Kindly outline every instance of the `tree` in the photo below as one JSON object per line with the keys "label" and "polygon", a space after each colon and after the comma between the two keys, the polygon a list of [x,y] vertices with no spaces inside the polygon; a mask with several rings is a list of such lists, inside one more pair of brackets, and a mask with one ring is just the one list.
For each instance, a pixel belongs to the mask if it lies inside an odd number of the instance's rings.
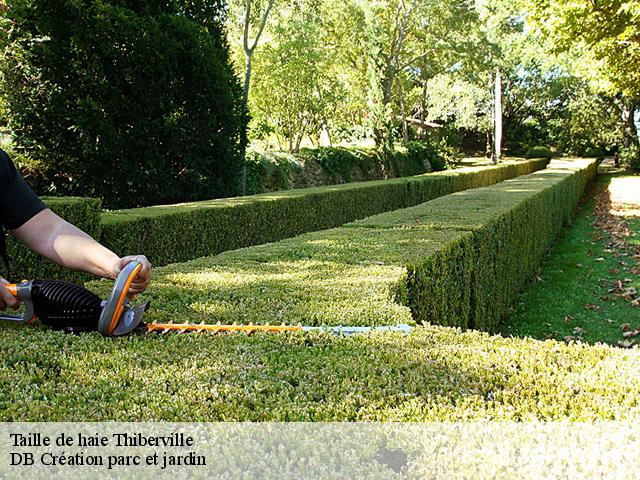
{"label": "tree", "polygon": [[2,70],[2,83],[11,129],[32,157],[44,163],[56,193],[103,197],[106,207],[118,207],[184,201],[236,194],[244,150],[241,134],[247,125],[241,86],[229,66],[227,46],[222,30],[223,12],[218,3],[90,0],[27,0],[15,4],[5,15],[11,27],[2,32],[2,42],[7,54]]}
{"label": "tree", "polygon": [[[474,8],[468,3],[454,0],[438,1],[421,1],[399,0],[378,2],[364,5],[366,27],[369,82],[369,104],[376,142],[379,147],[389,148],[392,141],[392,122],[398,112],[405,123],[407,115],[402,115],[402,111],[418,115],[423,123],[427,115],[426,106],[428,81],[438,74],[459,69],[470,60],[472,50],[468,47],[477,40],[475,24],[477,18]],[[397,81],[421,84],[423,89],[419,105],[410,105],[403,97],[411,91],[408,84],[402,88],[394,89]]]}
{"label": "tree", "polygon": [[265,46],[256,67],[255,85],[251,97],[251,104],[254,108],[255,117],[254,121],[266,124],[287,141],[289,151],[297,152],[305,135],[316,137],[344,94],[341,86],[333,74],[332,58],[325,54],[322,43],[321,25],[319,17],[313,9],[294,8],[286,20],[273,27],[272,32],[273,37],[271,42]]}
{"label": "tree", "polygon": [[639,142],[634,122],[634,114],[638,107],[640,96],[640,0],[610,0],[606,1],[586,0],[568,1],[530,0],[530,8],[541,34],[552,42],[556,51],[578,51],[582,62],[576,65],[576,70],[589,80],[599,91],[618,98],[621,105],[624,128],[624,146],[628,147]]}

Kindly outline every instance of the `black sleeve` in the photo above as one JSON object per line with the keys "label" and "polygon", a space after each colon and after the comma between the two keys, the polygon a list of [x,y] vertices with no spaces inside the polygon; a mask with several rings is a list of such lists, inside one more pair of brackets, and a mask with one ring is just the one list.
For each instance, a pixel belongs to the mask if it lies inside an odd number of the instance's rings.
{"label": "black sleeve", "polygon": [[10,229],[14,229],[21,226],[39,212],[47,208],[32,190],[18,171],[6,152],[0,150],[0,221],[5,228]]}

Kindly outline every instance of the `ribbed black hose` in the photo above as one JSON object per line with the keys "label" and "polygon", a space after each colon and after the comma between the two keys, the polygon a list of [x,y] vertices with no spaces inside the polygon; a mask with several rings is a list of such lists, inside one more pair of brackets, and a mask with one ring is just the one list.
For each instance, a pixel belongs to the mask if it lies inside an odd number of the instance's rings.
{"label": "ribbed black hose", "polygon": [[85,330],[96,330],[101,311],[101,299],[93,293],[79,286],[69,282],[54,280],[33,280],[31,293],[36,317],[46,324],[54,328],[76,331]]}

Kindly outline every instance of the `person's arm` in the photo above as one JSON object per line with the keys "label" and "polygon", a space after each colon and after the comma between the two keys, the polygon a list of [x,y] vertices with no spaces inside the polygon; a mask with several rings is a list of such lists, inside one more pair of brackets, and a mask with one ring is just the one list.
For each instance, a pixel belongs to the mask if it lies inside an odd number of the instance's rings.
{"label": "person's arm", "polygon": [[83,231],[63,219],[47,208],[38,213],[18,228],[11,230],[11,233],[33,251],[64,267],[78,271],[83,271],[107,278],[115,278],[124,266],[132,260],[137,260],[142,264],[142,268],[132,284],[129,293],[139,293],[145,290],[150,280],[151,265],[145,256],[141,255],[118,257],[115,253],[103,246]]}

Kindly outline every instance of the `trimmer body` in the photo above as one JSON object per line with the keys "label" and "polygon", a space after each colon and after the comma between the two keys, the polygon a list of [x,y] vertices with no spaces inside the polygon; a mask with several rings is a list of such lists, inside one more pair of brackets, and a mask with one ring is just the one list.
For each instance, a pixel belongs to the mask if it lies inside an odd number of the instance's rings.
{"label": "trimmer body", "polygon": [[26,311],[21,315],[1,314],[0,320],[10,321],[18,323],[27,323],[37,318],[53,328],[72,332],[97,331],[107,336],[118,336],[128,334],[141,324],[143,314],[148,308],[149,302],[135,307],[129,306],[130,298],[127,294],[129,287],[141,268],[141,263],[133,261],[126,265],[119,274],[109,297],[104,301],[94,293],[70,282],[55,280],[31,280],[15,284],[5,285],[9,292],[22,301]]}

